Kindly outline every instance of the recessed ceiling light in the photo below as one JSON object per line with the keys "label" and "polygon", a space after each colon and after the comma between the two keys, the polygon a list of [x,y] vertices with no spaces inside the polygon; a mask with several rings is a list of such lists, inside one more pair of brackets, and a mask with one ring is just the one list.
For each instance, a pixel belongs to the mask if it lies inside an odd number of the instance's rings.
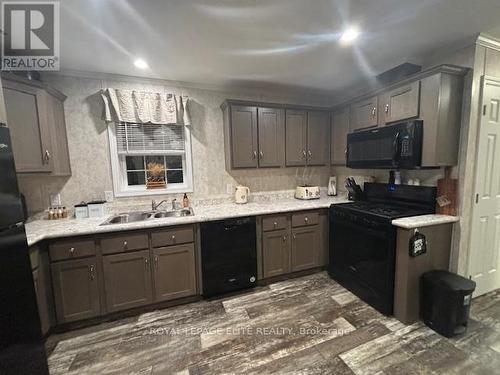
{"label": "recessed ceiling light", "polygon": [[138,59],[134,61],[135,68],[136,67],[140,69],[147,69],[149,67],[146,61],[142,59]]}
{"label": "recessed ceiling light", "polygon": [[357,39],[360,34],[360,31],[355,27],[350,27],[343,32],[340,38],[340,42],[345,45],[348,44],[352,43],[355,39]]}

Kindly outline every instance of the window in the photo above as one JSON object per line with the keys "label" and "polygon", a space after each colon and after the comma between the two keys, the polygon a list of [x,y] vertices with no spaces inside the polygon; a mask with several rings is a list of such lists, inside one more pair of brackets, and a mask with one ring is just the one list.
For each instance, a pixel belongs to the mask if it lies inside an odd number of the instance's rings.
{"label": "window", "polygon": [[109,134],[114,188],[116,196],[128,196],[188,192],[192,192],[192,170],[190,132],[189,127],[177,125],[168,125],[129,123],[118,123],[113,126],[109,126]]}

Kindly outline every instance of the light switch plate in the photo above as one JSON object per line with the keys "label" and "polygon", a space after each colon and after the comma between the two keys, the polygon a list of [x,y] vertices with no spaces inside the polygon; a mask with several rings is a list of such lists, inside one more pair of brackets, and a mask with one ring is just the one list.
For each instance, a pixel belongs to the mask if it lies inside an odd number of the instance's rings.
{"label": "light switch plate", "polygon": [[111,191],[104,191],[105,200],[108,202],[113,202],[114,198],[113,192]]}
{"label": "light switch plate", "polygon": [[234,189],[233,184],[228,183],[227,185],[226,183],[226,193],[228,194],[232,194],[234,193]]}

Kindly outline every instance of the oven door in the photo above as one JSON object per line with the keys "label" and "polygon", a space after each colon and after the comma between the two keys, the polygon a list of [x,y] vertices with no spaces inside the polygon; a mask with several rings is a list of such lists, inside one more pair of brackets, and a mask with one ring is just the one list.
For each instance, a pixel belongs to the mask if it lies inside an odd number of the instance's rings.
{"label": "oven door", "polygon": [[392,314],[395,264],[395,250],[396,232],[391,225],[359,217],[354,214],[336,210],[332,208],[330,212],[330,260],[329,273],[335,280],[384,314]]}

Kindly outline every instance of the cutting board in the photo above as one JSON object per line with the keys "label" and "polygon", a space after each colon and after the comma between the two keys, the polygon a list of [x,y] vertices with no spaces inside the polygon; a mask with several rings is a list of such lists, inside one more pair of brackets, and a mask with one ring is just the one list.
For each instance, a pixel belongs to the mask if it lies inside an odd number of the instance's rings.
{"label": "cutting board", "polygon": [[442,214],[456,216],[457,214],[457,179],[450,178],[451,172],[451,168],[446,166],[445,171],[445,176],[437,181],[437,193],[436,214]]}

